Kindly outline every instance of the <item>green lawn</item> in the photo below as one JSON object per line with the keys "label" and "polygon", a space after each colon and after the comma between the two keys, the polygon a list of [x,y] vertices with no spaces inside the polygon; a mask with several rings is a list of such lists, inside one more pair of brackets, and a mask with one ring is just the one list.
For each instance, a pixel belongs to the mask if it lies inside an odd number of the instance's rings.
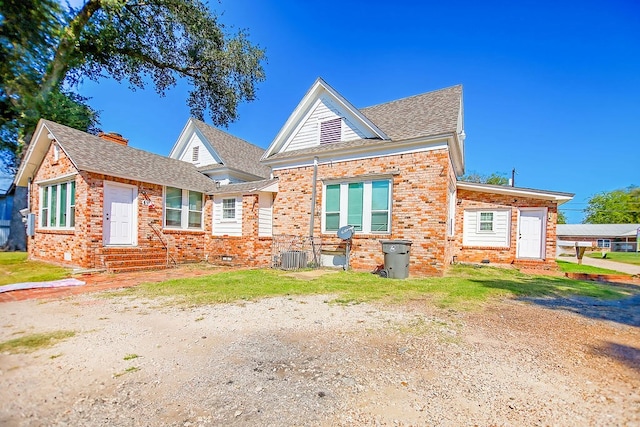
{"label": "green lawn", "polygon": [[[640,253],[628,252],[608,252],[606,258],[606,259],[614,261],[619,262],[637,265],[640,265]],[[584,255],[594,258],[602,258],[602,252],[592,252]]]}
{"label": "green lawn", "polygon": [[441,307],[473,308],[492,298],[507,297],[580,295],[606,299],[622,298],[631,294],[633,288],[573,280],[564,277],[532,276],[513,270],[482,266],[455,265],[446,277],[420,278],[411,278],[403,280],[385,279],[369,273],[345,272],[329,273],[311,280],[297,278],[292,274],[277,270],[263,269],[228,272],[195,278],[173,280],[160,283],[151,283],[120,291],[116,295],[130,295],[150,298],[169,297],[170,302],[191,305],[200,305],[259,299],[264,297],[306,295],[315,294],[332,295],[332,301],[345,304],[372,301],[380,301],[390,303],[401,303],[410,300],[426,300]]}
{"label": "green lawn", "polygon": [[54,280],[69,277],[69,270],[65,268],[42,262],[27,260],[27,254],[24,252],[0,252],[0,285],[13,284],[11,283],[33,282]]}
{"label": "green lawn", "polygon": [[579,264],[567,261],[557,260],[557,264],[562,272],[578,273],[599,274],[617,274],[615,275],[626,274],[614,270],[606,269],[587,265],[583,264]]}

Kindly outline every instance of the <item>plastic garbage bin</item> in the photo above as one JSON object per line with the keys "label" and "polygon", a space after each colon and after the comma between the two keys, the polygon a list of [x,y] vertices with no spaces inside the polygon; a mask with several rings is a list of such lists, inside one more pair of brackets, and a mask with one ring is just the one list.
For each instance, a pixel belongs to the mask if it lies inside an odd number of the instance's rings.
{"label": "plastic garbage bin", "polygon": [[381,242],[384,255],[384,269],[386,270],[388,278],[402,279],[407,278],[409,274],[410,250],[412,242],[408,240],[382,240]]}

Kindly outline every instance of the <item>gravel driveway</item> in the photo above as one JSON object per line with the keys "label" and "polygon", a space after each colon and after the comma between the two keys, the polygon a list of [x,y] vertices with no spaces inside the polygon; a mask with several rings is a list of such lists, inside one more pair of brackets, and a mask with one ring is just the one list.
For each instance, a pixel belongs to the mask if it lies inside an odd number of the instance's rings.
{"label": "gravel driveway", "polygon": [[[463,426],[520,425],[640,425],[640,328],[624,321],[625,316],[608,320],[537,302],[508,300],[487,304],[483,309],[470,312],[436,309],[426,299],[401,306],[331,304],[328,296],[264,299],[260,301],[182,309],[152,301],[87,294],[50,302],[26,301],[5,303],[0,306],[0,341],[35,332],[74,330],[78,334],[51,347],[28,354],[0,354],[0,426],[193,426],[232,425],[288,426],[415,425]],[[628,304],[620,309],[638,313],[638,305]]]}

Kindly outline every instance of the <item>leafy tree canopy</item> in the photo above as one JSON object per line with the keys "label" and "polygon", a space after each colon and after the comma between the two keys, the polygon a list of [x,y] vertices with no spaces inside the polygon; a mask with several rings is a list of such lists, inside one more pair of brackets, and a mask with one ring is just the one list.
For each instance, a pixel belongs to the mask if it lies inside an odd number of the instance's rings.
{"label": "leafy tree canopy", "polygon": [[627,224],[640,223],[640,187],[632,186],[625,189],[621,189],[597,194],[591,197],[588,202],[583,223],[600,224]]}
{"label": "leafy tree canopy", "polygon": [[509,181],[506,175],[496,172],[489,175],[484,175],[474,172],[461,176],[460,180],[468,182],[477,183],[499,185],[508,185]]}
{"label": "leafy tree canopy", "polygon": [[58,17],[62,12],[58,4],[50,0],[2,0],[0,4],[0,160],[9,171],[14,170],[17,165],[16,160],[21,147],[35,128],[39,117],[45,117],[82,130],[90,130],[97,124],[97,113],[86,104],[86,99],[68,90],[63,89],[60,84],[54,86],[47,97],[38,96],[39,90],[48,61],[54,48],[52,31],[60,25]]}
{"label": "leafy tree canopy", "polygon": [[1,148],[16,154],[27,139],[40,116],[55,119],[49,109],[53,105],[75,105],[74,121],[84,114],[85,120],[80,127],[95,126],[96,114],[86,105],[85,100],[69,90],[84,78],[95,80],[105,77],[128,81],[132,89],[143,88],[150,81],[161,96],[180,79],[186,79],[191,87],[187,101],[193,115],[201,120],[208,111],[215,125],[224,125],[236,119],[239,102],[256,99],[256,83],[265,80],[262,64],[265,60],[264,51],[250,43],[244,30],[231,35],[201,0],[87,0],[80,8],[62,7],[57,0],[1,0],[0,5],[0,103],[2,118],[0,125]]}
{"label": "leafy tree canopy", "polygon": [[566,224],[567,222],[566,216],[562,211],[558,211],[557,216],[557,224]]}

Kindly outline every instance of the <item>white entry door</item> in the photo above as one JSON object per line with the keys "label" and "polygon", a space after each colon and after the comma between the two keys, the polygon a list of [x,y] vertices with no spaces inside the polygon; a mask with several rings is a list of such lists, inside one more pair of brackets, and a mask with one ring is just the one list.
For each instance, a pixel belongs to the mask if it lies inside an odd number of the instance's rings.
{"label": "white entry door", "polygon": [[545,222],[546,216],[546,209],[520,209],[519,222],[518,258],[531,258],[540,259],[544,257]]}
{"label": "white entry door", "polygon": [[107,182],[105,180],[104,187],[103,239],[105,245],[134,245],[134,240],[135,220],[134,201],[137,196],[137,191],[136,187]]}

